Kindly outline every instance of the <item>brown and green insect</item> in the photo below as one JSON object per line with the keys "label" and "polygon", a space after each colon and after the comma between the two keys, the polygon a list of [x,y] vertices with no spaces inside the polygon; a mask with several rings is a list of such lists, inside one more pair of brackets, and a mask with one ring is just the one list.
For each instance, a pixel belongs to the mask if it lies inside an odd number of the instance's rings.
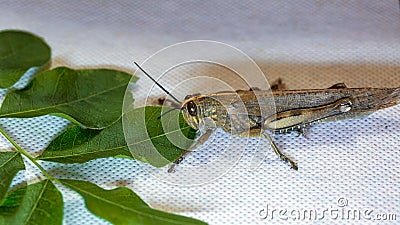
{"label": "brown and green insect", "polygon": [[287,133],[295,130],[301,133],[308,127],[316,123],[328,121],[366,116],[378,110],[396,105],[400,99],[400,88],[349,88],[342,82],[325,89],[280,90],[280,85],[272,85],[272,89],[267,91],[257,90],[240,90],[233,92],[222,92],[204,95],[188,95],[182,103],[159,84],[137,64],[135,63],[143,72],[176,101],[181,104],[176,108],[181,111],[186,122],[194,129],[199,130],[203,121],[211,121],[212,126],[206,124],[201,136],[170,166],[168,172],[175,172],[174,166],[182,161],[184,156],[205,142],[218,127],[229,133],[242,137],[255,137],[264,138],[268,140],[272,148],[279,158],[290,164],[291,168],[298,170],[297,164],[283,153],[279,149],[272,139],[269,133]]}

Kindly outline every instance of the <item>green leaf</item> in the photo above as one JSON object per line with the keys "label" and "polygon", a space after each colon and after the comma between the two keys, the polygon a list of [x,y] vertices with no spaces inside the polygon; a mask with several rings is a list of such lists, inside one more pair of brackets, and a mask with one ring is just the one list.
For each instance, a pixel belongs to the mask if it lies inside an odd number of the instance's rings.
{"label": "green leaf", "polygon": [[[162,107],[148,106],[136,109],[124,115],[124,123],[126,135],[126,139],[125,138],[121,119],[112,125],[102,130],[85,129],[78,126],[72,126],[55,138],[37,159],[65,163],[83,163],[98,158],[127,156],[125,157],[132,157],[132,152],[135,158],[155,166],[162,167],[179,157],[183,150],[190,146],[196,134],[196,132],[186,124],[181,114],[178,115],[178,111],[167,114],[161,120],[158,118],[161,113]],[[171,123],[167,123],[166,125],[168,136],[165,132],[162,126],[162,121],[172,121],[178,118],[180,127],[167,127]],[[128,149],[126,140],[128,140],[130,145]],[[170,143],[169,137],[175,143]],[[156,151],[151,147],[155,146]]]}
{"label": "green leaf", "polygon": [[0,152],[0,205],[2,201],[7,192],[8,188],[17,172],[25,169],[24,163],[20,154],[21,153],[15,152]]}
{"label": "green leaf", "polygon": [[85,129],[75,125],[75,126],[70,127],[54,139],[45,150],[37,159],[65,163],[83,163],[98,158],[110,157],[119,155],[132,156],[127,147],[123,132],[121,119],[115,123],[108,127],[102,130]]}
{"label": "green leaf", "polygon": [[22,31],[11,30],[0,31],[0,88],[4,88],[9,87],[19,80],[22,75],[29,69],[33,67],[37,67],[40,68],[49,62],[51,55],[50,47],[45,43],[43,39],[33,34]]}
{"label": "green leaf", "polygon": [[105,69],[92,69],[74,70],[63,67],[55,69],[43,72],[37,75],[25,89],[21,90],[12,90],[7,94],[0,110],[0,117],[16,117],[23,118],[40,116],[49,114],[62,117],[82,126],[94,129],[101,129],[109,126],[120,118],[122,114],[122,106],[125,90],[132,75],[120,71]]}
{"label": "green leaf", "polygon": [[77,192],[83,197],[87,208],[94,214],[109,221],[114,224],[132,224],[136,225],[141,224],[185,225],[186,224],[207,224],[203,222],[195,219],[182,216],[171,214],[150,208],[141,198],[128,188],[122,187],[110,190],[105,190],[94,184],[88,182],[75,180],[60,180],[63,184]]}
{"label": "green leaf", "polygon": [[40,182],[36,183],[17,189],[8,195],[0,208],[0,224],[8,224],[6,225],[21,224],[62,224],[63,212],[63,202],[61,193],[58,190],[48,179]]}
{"label": "green leaf", "polygon": [[[123,115],[123,126],[127,143],[131,152],[135,159],[145,162],[157,167],[162,167],[178,158],[183,151],[190,147],[196,135],[196,131],[189,126],[185,121],[181,113],[177,110],[169,113],[159,118],[162,112],[162,107],[150,106],[146,106],[146,107],[135,109]],[[164,110],[168,110],[168,108],[164,108]]]}

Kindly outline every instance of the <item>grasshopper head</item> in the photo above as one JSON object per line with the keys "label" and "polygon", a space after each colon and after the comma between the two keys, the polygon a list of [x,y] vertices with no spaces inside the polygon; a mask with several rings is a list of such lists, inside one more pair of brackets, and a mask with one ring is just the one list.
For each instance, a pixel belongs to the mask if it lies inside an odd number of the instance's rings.
{"label": "grasshopper head", "polygon": [[196,97],[192,97],[187,99],[183,102],[181,109],[183,116],[188,125],[190,125],[193,129],[197,130],[199,129],[199,125],[201,121],[201,112],[200,107],[198,107],[199,102],[198,101]]}

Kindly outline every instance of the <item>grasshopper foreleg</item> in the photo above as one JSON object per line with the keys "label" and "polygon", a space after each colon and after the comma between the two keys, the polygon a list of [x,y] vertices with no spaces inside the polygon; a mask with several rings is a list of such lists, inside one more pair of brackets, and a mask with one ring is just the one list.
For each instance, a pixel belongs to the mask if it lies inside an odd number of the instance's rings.
{"label": "grasshopper foreleg", "polygon": [[271,146],[274,151],[278,156],[280,159],[290,164],[291,168],[295,170],[298,170],[297,163],[296,163],[279,150],[278,146],[275,143],[270,136],[266,131],[262,131],[262,135],[268,140]]}
{"label": "grasshopper foreleg", "polygon": [[186,155],[200,146],[206,142],[214,131],[216,130],[211,128],[209,129],[207,129],[195,142],[186,150],[171,164],[168,170],[168,173],[172,173],[175,172],[175,166],[183,161],[185,155]]}

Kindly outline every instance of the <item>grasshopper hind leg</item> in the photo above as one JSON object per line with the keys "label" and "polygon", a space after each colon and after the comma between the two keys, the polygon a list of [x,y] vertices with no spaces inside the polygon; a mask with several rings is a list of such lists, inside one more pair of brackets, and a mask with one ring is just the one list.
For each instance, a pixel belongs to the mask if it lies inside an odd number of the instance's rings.
{"label": "grasshopper hind leg", "polygon": [[291,168],[295,170],[299,170],[298,169],[297,163],[292,160],[279,150],[278,146],[277,146],[268,133],[265,132],[267,131],[262,131],[262,135],[268,140],[271,146],[274,151],[278,156],[279,158],[285,162],[290,164]]}

